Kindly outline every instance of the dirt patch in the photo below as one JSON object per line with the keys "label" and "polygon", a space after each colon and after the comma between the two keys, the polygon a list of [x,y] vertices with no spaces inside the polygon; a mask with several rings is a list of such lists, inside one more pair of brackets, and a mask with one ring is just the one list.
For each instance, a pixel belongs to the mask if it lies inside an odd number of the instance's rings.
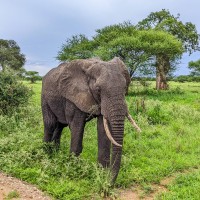
{"label": "dirt patch", "polygon": [[34,186],[19,180],[10,176],[8,176],[2,173],[0,173],[0,200],[8,199],[9,196],[13,196],[12,200],[16,199],[19,200],[50,200],[53,199],[49,197],[43,193],[38,189]]}
{"label": "dirt patch", "polygon": [[166,192],[168,191],[166,187],[165,186],[157,185],[153,185],[151,186],[152,190],[149,194],[144,194],[144,191],[142,189],[138,188],[126,190],[122,192],[120,192],[119,199],[122,200],[142,200],[140,199],[145,200],[152,200],[156,197],[155,196],[159,194],[159,193]]}
{"label": "dirt patch", "polygon": [[144,192],[141,188],[140,186],[136,186],[131,188],[127,190],[120,191],[119,198],[121,200],[151,200],[155,199],[156,196],[162,193],[167,192],[168,192],[168,185],[169,185],[176,179],[177,175],[183,174],[187,174],[193,172],[197,170],[199,170],[200,166],[198,166],[184,170],[180,172],[177,172],[174,174],[161,180],[159,184],[152,184],[151,186],[151,190],[148,194],[144,194]]}
{"label": "dirt patch", "polygon": [[142,190],[140,186],[136,186],[131,188],[127,190],[121,191],[119,197],[120,200],[151,200],[155,199],[156,196],[161,193],[166,192],[168,191],[167,187],[175,178],[175,176],[170,176],[172,177],[168,177],[162,180],[161,180],[159,184],[152,184],[151,187],[151,191],[147,194],[145,194],[143,190]]}
{"label": "dirt patch", "polygon": [[137,189],[135,188],[131,188],[127,190],[125,190],[120,192],[119,199],[122,200],[139,200],[140,198],[140,191],[139,191],[137,187]]}

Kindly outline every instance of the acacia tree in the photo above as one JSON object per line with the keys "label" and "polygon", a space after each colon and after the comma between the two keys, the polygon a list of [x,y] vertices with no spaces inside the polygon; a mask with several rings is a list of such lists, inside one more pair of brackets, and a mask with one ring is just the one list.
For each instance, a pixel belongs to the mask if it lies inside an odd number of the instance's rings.
{"label": "acacia tree", "polygon": [[[143,29],[148,30],[150,29],[161,30],[165,31],[173,35],[182,42],[182,46],[184,50],[184,52],[188,52],[190,54],[195,51],[199,50],[199,35],[197,32],[195,25],[190,22],[186,22],[185,24],[181,21],[180,20],[180,15],[174,16],[167,10],[164,9],[158,12],[153,12],[149,15],[143,20],[138,23],[137,27],[139,30]],[[156,88],[159,89],[165,89],[167,88],[166,81],[166,77],[169,72],[170,72],[171,68],[170,62],[168,56],[164,54],[158,54],[156,58],[156,73],[157,83]]]}
{"label": "acacia tree", "polygon": [[196,61],[190,61],[188,64],[189,69],[191,69],[192,70],[191,75],[194,76],[200,76],[200,59]]}
{"label": "acacia tree", "polygon": [[[129,69],[131,77],[135,71],[139,68],[145,68],[152,63],[152,60],[155,60],[155,57],[160,56],[166,56],[168,60],[168,63],[163,63],[161,66],[167,70],[168,68],[164,65],[166,65],[182,55],[183,50],[182,49],[182,43],[173,36],[167,33],[162,31],[152,30],[136,30],[135,28],[131,30],[129,26],[128,31],[121,31],[115,35],[112,31],[108,34],[109,33],[98,33],[101,35],[96,37],[99,43],[99,47],[93,52],[104,60],[108,60],[115,56],[119,56],[125,62]],[[99,42],[99,38],[101,38],[101,42]],[[166,83],[166,79],[162,79],[165,81]]]}
{"label": "acacia tree", "polygon": [[7,67],[15,70],[19,70],[25,63],[25,55],[21,53],[20,48],[14,40],[6,40],[0,39],[0,67],[2,68],[2,72],[3,70],[4,72]]}
{"label": "acacia tree", "polygon": [[168,63],[175,59],[182,54],[182,44],[173,36],[165,32],[156,30],[137,30],[133,25],[128,22],[124,23],[105,27],[96,31],[97,34],[90,40],[84,38],[79,36],[75,36],[67,40],[67,43],[62,46],[62,48],[57,57],[61,61],[67,61],[79,58],[85,58],[97,56],[104,60],[109,60],[116,56],[120,57],[126,64],[128,68],[131,77],[137,69],[141,68],[145,68],[152,64],[152,60],[155,60],[155,56],[164,55],[168,57]]}
{"label": "acacia tree", "polygon": [[124,23],[104,27],[104,28],[96,30],[96,35],[90,40],[85,36],[84,35],[80,35],[72,36],[72,38],[67,39],[66,43],[62,45],[62,47],[57,56],[57,59],[61,61],[69,61],[75,59],[82,59],[94,57],[100,57],[104,60],[108,60],[114,58],[112,57],[117,56],[119,57],[125,62],[129,69],[130,75],[132,75],[135,71],[139,65],[144,60],[143,55],[141,52],[134,52],[133,48],[131,52],[126,49],[120,51],[119,48],[117,52],[112,51],[112,54],[111,52],[103,54],[103,53],[99,53],[107,48],[103,48],[103,47],[107,47],[109,48],[107,44],[120,36],[122,36],[125,34],[132,34],[135,30],[134,26],[132,25],[128,22],[124,22]]}
{"label": "acacia tree", "polygon": [[[94,37],[94,45],[95,43],[94,55],[100,57],[104,60],[109,60],[116,56],[121,58],[126,64],[129,70],[130,76],[132,77],[135,72],[141,65],[145,65],[145,63],[148,59],[147,60],[148,57],[146,53],[142,50],[138,48],[137,47],[137,46],[141,44],[135,36],[138,32],[133,25],[129,22],[124,22],[124,23],[108,26],[105,27],[101,29],[96,30],[97,34]],[[140,44],[136,46],[137,43],[140,43]],[[131,40],[131,39],[135,41],[131,41]]]}
{"label": "acacia tree", "polygon": [[35,83],[36,81],[41,79],[41,77],[40,77],[38,72],[36,71],[26,71],[25,74],[26,79],[31,81],[31,83]]}
{"label": "acacia tree", "polygon": [[79,35],[75,35],[71,37],[73,38],[68,38],[65,44],[63,44],[61,50],[58,52],[57,59],[61,61],[70,61],[76,59],[84,59],[89,58],[93,56],[93,45],[92,41],[89,40],[85,35],[81,34]]}

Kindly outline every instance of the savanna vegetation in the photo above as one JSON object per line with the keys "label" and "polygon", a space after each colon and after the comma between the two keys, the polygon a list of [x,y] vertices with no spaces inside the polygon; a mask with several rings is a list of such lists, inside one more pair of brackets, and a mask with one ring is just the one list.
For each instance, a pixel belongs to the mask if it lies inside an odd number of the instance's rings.
{"label": "savanna vegetation", "polygon": [[176,68],[178,62],[184,52],[190,54],[195,51],[199,50],[199,35],[194,24],[189,22],[184,24],[180,19],[180,15],[173,16],[166,9],[159,12],[152,13],[136,25],[127,22],[120,24],[108,26],[98,30],[93,38],[89,39],[84,35],[77,35],[69,38],[58,53],[57,59],[61,61],[68,61],[79,58],[88,58],[97,56],[104,60],[108,60],[118,55],[126,64],[133,79],[126,100],[130,111],[143,131],[139,135],[127,121],[125,125],[125,132],[122,162],[120,172],[114,187],[111,187],[109,171],[101,168],[97,163],[97,147],[96,120],[94,119],[86,124],[83,146],[83,152],[79,158],[69,155],[70,137],[69,129],[65,129],[62,136],[60,149],[54,151],[50,156],[47,152],[47,146],[43,144],[43,126],[40,103],[41,91],[41,81],[38,72],[32,71],[26,72],[24,68],[25,58],[16,42],[12,40],[0,40],[0,167],[0,171],[4,172],[36,185],[54,198],[59,200],[98,199],[108,196],[114,199],[118,197],[119,188],[125,189],[130,187],[139,188],[141,198],[154,192],[154,185],[159,183],[167,177],[174,176],[173,181],[169,182],[165,191],[154,195],[155,199],[200,199],[200,114],[200,95],[199,60],[188,63],[191,70],[191,75],[172,78],[172,73]]}
{"label": "savanna vegetation", "polygon": [[[158,195],[156,199],[199,199],[200,179],[199,175],[200,173],[200,137],[199,133],[200,127],[200,87],[199,83],[183,83],[169,82],[171,89],[166,91],[158,91],[153,89],[154,83],[148,81],[148,87],[141,86],[138,82],[133,81],[131,85],[129,94],[127,98],[129,109],[142,129],[142,134],[137,134],[127,122],[125,126],[125,133],[122,164],[119,176],[116,183],[116,188],[126,188],[132,186],[141,186],[143,193],[140,194],[144,196],[152,191],[151,184],[157,183],[165,177],[171,176],[177,172],[183,172],[187,169],[190,173],[183,173],[176,178],[168,187],[168,192]],[[109,173],[101,169],[97,164],[97,145],[96,122],[93,120],[87,124],[84,137],[84,147],[83,152],[79,158],[69,156],[70,134],[67,128],[62,135],[61,149],[50,156],[46,153],[42,140],[43,136],[43,127],[40,104],[40,98],[41,82],[29,85],[26,81],[25,84],[32,88],[34,92],[27,107],[20,107],[11,117],[6,115],[1,115],[0,138],[0,169],[21,179],[37,185],[37,186],[57,199],[101,199],[103,195],[117,196],[117,192],[110,187],[109,178]]]}

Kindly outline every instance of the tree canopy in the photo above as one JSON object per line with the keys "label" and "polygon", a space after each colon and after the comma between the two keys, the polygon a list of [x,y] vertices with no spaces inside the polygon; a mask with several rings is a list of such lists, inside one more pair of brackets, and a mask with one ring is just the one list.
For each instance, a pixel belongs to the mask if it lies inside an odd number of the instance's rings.
{"label": "tree canopy", "polygon": [[182,42],[184,50],[190,54],[195,51],[200,50],[199,42],[200,36],[197,32],[196,27],[195,25],[190,22],[186,22],[185,25],[180,19],[180,14],[177,14],[177,16],[172,15],[168,10],[162,9],[161,11],[155,12],[150,13],[148,16],[137,24],[137,28],[142,29],[148,30],[151,29],[162,30],[167,32],[173,35],[179,39]]}
{"label": "tree canopy", "polygon": [[78,59],[94,57],[99,57],[104,60],[109,60],[116,56],[121,58],[126,64],[129,69],[130,75],[131,77],[136,70],[144,69],[152,63],[152,60],[155,60],[155,56],[161,54],[165,53],[171,61],[182,54],[182,43],[173,36],[163,31],[155,30],[138,30],[129,22],[124,22],[124,23],[107,26],[101,29],[96,30],[96,35],[90,40],[83,35],[74,36],[66,41],[66,44],[63,44],[61,50],[58,54],[57,58],[61,61],[69,61],[74,59]]}
{"label": "tree canopy", "polygon": [[61,61],[70,61],[76,59],[84,59],[92,57],[93,55],[92,50],[93,52],[93,45],[92,43],[85,35],[81,34],[79,35],[75,35],[71,37],[73,38],[68,38],[65,44],[63,44],[61,50],[58,52],[57,59]]}
{"label": "tree canopy", "polygon": [[0,39],[0,67],[2,68],[2,72],[3,70],[4,72],[7,67],[12,69],[17,70],[21,68],[25,63],[25,55],[21,53],[20,48],[17,43],[13,40],[6,40]]}
{"label": "tree canopy", "polygon": [[[134,72],[138,69],[148,65],[154,60],[156,55],[160,55],[165,53],[166,57],[167,55],[170,60],[172,60],[182,55],[183,50],[182,49],[182,43],[173,36],[167,33],[162,31],[152,30],[137,30],[133,27],[129,27],[124,30],[116,31],[116,26],[111,26],[106,28],[106,36],[103,31],[98,34],[94,39],[98,41],[99,47],[93,52],[104,60],[108,60],[116,56],[120,57],[126,64],[128,66],[131,77]],[[108,28],[110,28],[110,33],[108,32]]]}
{"label": "tree canopy", "polygon": [[[179,13],[176,17],[173,15],[167,10],[163,9],[163,10],[157,12],[153,12],[151,13],[144,19],[137,24],[137,28],[140,30],[148,30],[152,29],[157,30],[162,30],[169,33],[174,36],[180,41],[182,42],[182,47],[184,50],[184,52],[188,52],[190,54],[195,51],[200,50],[199,43],[200,36],[197,32],[195,25],[190,22],[186,22],[185,24],[181,21],[180,20],[180,15]],[[166,77],[174,67],[171,66],[170,60],[168,56],[164,53],[165,54],[159,55],[156,58],[156,79],[157,79],[156,83],[156,88],[159,89],[165,89],[169,86],[167,86],[167,81]]]}
{"label": "tree canopy", "polygon": [[191,69],[192,70],[191,75],[196,76],[200,76],[200,59],[196,61],[190,61],[188,64],[189,69]]}
{"label": "tree canopy", "polygon": [[126,22],[109,26],[96,30],[96,34],[90,39],[83,35],[72,36],[72,38],[67,39],[66,43],[64,44],[58,54],[57,59],[61,61],[69,61],[75,59],[95,57],[99,57],[104,60],[109,60],[116,56],[120,57],[124,61],[128,68],[131,76],[137,71],[144,73],[148,71],[156,72],[157,83],[156,88],[159,89],[167,89],[167,77],[172,71],[176,69],[176,64],[184,52],[188,52],[189,54],[200,49],[199,44],[199,35],[197,32],[195,25],[190,22],[184,24],[180,19],[180,15],[174,16],[167,10],[164,9],[158,12],[153,12],[135,26],[129,22]]}

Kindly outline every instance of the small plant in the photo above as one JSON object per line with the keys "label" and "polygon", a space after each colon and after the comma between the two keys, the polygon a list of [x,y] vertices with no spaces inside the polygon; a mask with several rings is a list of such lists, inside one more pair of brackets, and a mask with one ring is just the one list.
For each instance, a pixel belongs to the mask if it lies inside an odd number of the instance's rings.
{"label": "small plant", "polygon": [[143,189],[144,194],[146,195],[152,193],[154,191],[151,185],[143,183],[142,187]]}
{"label": "small plant", "polygon": [[148,120],[150,124],[165,124],[169,121],[167,113],[162,109],[162,105],[158,103],[149,110],[148,109],[147,115],[148,113]]}
{"label": "small plant", "polygon": [[176,88],[171,90],[171,93],[174,94],[184,94],[184,92],[180,87],[176,87]]}
{"label": "small plant", "polygon": [[9,193],[4,199],[5,200],[10,200],[15,198],[19,198],[20,197],[20,193],[19,195],[18,191],[15,190],[10,192]]}
{"label": "small plant", "polygon": [[140,79],[142,80],[139,80],[139,82],[143,87],[147,87],[147,88],[152,84],[150,83],[144,79]]}
{"label": "small plant", "polygon": [[100,195],[102,197],[107,197],[112,195],[111,175],[110,170],[106,170],[101,167],[102,166],[98,167],[95,164],[95,173],[96,171],[95,176],[97,177],[93,180],[95,180],[94,184],[96,187],[97,191]]}
{"label": "small plant", "polygon": [[136,99],[135,106],[135,111],[138,115],[139,112],[144,113],[146,112],[146,106],[145,101],[145,97],[138,99]]}

